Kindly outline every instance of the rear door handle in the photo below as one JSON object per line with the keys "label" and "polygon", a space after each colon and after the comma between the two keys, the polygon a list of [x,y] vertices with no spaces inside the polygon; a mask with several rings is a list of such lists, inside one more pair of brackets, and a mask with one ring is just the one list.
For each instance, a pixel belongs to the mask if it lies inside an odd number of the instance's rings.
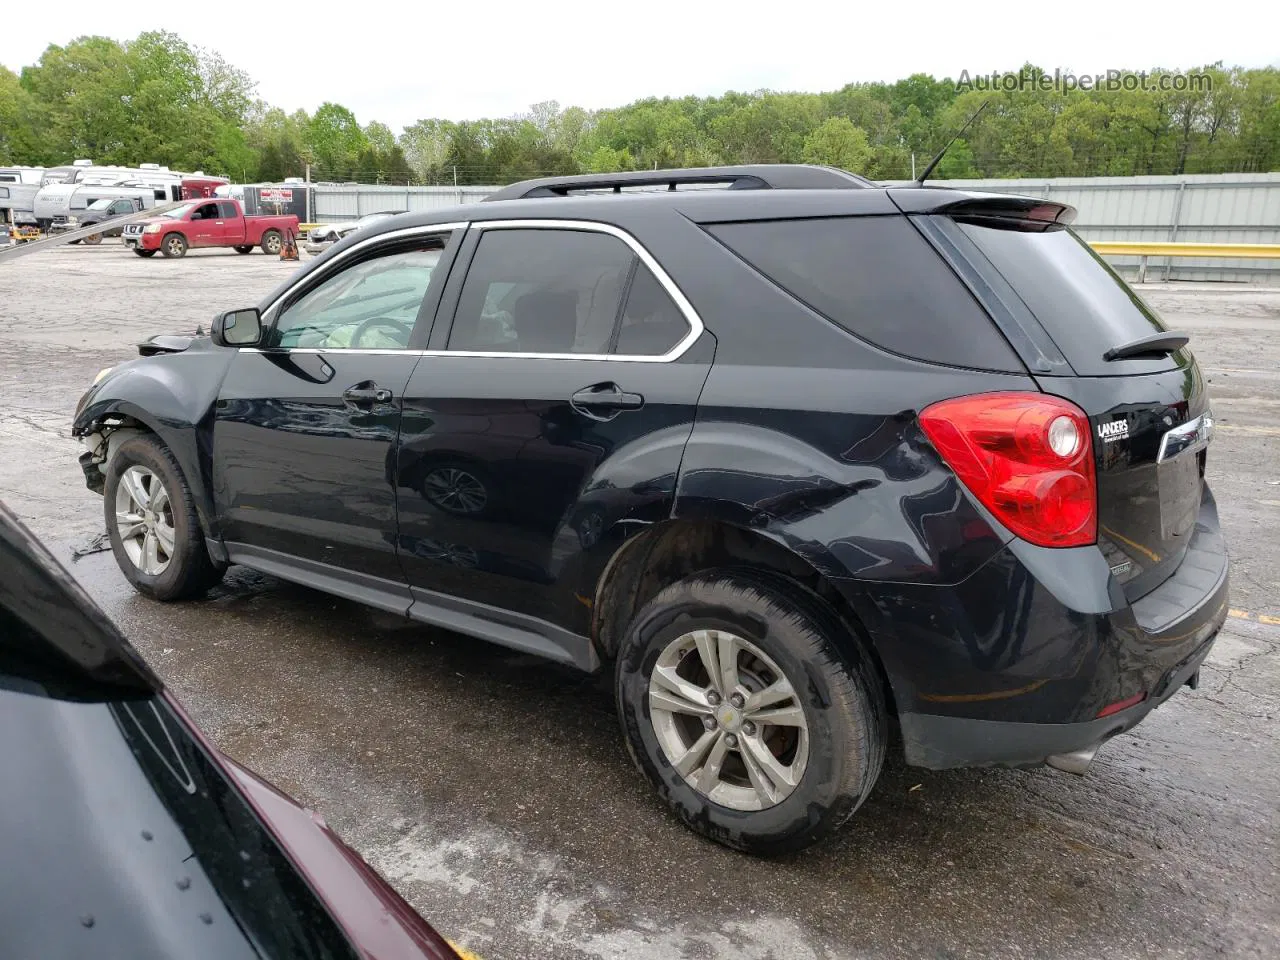
{"label": "rear door handle", "polygon": [[602,420],[611,419],[622,411],[640,409],[644,404],[644,397],[639,394],[626,392],[616,383],[609,382],[593,385],[579,390],[571,396],[570,401],[575,410],[593,419]]}
{"label": "rear door handle", "polygon": [[376,404],[386,404],[392,402],[393,396],[392,391],[379,387],[374,381],[363,381],[346,389],[342,395],[342,399],[349,405],[364,409],[370,409]]}

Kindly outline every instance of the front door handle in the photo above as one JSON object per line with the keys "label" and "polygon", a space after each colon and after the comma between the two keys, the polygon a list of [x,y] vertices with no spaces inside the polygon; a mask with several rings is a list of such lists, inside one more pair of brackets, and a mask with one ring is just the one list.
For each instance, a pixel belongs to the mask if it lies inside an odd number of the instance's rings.
{"label": "front door handle", "polygon": [[602,420],[611,419],[623,411],[639,409],[644,405],[643,395],[623,391],[619,385],[611,382],[592,385],[575,392],[570,399],[571,406],[580,413],[593,419]]}
{"label": "front door handle", "polygon": [[343,401],[349,405],[363,409],[370,409],[376,404],[386,404],[392,401],[393,395],[390,390],[379,387],[375,382],[366,380],[356,384],[346,389],[342,395]]}

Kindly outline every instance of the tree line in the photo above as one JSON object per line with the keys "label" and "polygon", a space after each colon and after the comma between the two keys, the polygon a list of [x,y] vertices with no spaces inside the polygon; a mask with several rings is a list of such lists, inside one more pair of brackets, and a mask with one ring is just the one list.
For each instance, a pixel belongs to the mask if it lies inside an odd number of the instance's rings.
{"label": "tree line", "polygon": [[[1280,170],[1280,69],[1208,65],[1195,69],[1193,84],[1150,82],[1147,89],[1063,89],[1036,79],[1047,74],[1031,64],[983,87],[919,73],[893,83],[854,83],[830,92],[730,92],[720,96],[649,99],[596,111],[546,101],[515,117],[461,121],[423,118],[397,134],[380,121],[361,124],[351,110],[333,102],[289,114],[259,100],[253,78],[214,52],[194,47],[172,33],[149,32],[127,42],[89,36],[48,50],[18,75],[0,66],[0,164],[57,165],[82,157],[109,164],[162,163],[174,168],[227,175],[237,182],[275,182],[310,171],[313,181],[496,185],[534,176],[738,163],[807,162],[834,165],[878,179],[910,179],[986,100],[985,114],[951,148],[934,176],[944,178],[1222,173]],[[1172,71],[1147,71],[1155,82]]]}

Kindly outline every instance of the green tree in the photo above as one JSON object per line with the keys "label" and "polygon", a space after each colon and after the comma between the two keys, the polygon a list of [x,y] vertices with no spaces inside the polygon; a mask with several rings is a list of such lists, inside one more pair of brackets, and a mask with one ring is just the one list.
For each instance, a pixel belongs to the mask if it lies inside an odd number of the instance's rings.
{"label": "green tree", "polygon": [[306,131],[307,142],[316,168],[315,179],[347,180],[357,168],[360,154],[368,146],[368,139],[351,111],[347,108],[331,102],[324,102],[311,118]]}
{"label": "green tree", "polygon": [[866,132],[855,126],[846,116],[828,118],[804,139],[803,160],[808,163],[823,164],[858,173],[867,168],[873,153]]}

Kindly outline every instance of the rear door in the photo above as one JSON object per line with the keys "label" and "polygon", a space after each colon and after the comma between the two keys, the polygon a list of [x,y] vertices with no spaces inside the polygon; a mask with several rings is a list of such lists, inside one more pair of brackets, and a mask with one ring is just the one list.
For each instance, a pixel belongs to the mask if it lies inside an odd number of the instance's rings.
{"label": "rear door", "polygon": [[1176,571],[1186,551],[1201,506],[1207,442],[1213,427],[1204,380],[1190,351],[1159,344],[1144,350],[1140,341],[1169,332],[1155,311],[1072,231],[1064,226],[960,216],[958,230],[970,258],[992,283],[998,296],[1035,337],[1048,337],[1046,353],[1060,352],[1039,368],[1029,363],[1043,391],[1074,401],[1089,415],[1093,428],[1099,499],[1099,543],[1131,601],[1152,590]]}
{"label": "rear door", "polygon": [[217,244],[229,246],[241,244],[244,240],[245,234],[245,224],[238,207],[234,201],[222,200],[218,202],[219,217],[215,222],[216,231],[215,235]]}
{"label": "rear door", "polygon": [[437,322],[431,345],[407,387],[397,470],[401,557],[414,596],[430,620],[429,607],[451,606],[490,619],[522,618],[526,629],[533,620],[585,634],[596,577],[623,539],[670,515],[679,463],[710,362],[710,345],[692,308],[649,254],[629,235],[603,224],[531,225],[528,221],[473,224],[466,246],[467,270],[454,269],[441,310],[453,323]]}
{"label": "rear door", "polygon": [[266,347],[238,351],[217,400],[213,448],[214,497],[232,560],[306,582],[322,582],[327,590],[402,613],[408,608],[408,595],[396,556],[396,489],[393,483],[394,453],[404,388],[424,346],[453,248],[454,226],[405,230],[356,246],[285,294],[263,317],[270,326]]}

